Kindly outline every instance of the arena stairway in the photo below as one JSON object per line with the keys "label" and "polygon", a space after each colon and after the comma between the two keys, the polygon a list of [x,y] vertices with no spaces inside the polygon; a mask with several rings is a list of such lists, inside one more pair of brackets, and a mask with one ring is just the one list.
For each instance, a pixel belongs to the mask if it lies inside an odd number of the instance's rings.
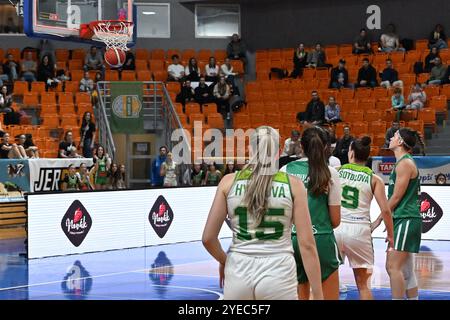
{"label": "arena stairway", "polygon": [[[426,146],[425,150],[427,155],[450,155],[450,120],[443,119],[442,121],[437,121],[437,129],[435,135],[434,133],[432,139],[426,141]],[[450,111],[450,102],[447,107]]]}
{"label": "arena stairway", "polygon": [[0,203],[0,239],[22,238],[26,236],[26,232],[25,228],[26,222],[26,202],[16,202],[14,203]]}

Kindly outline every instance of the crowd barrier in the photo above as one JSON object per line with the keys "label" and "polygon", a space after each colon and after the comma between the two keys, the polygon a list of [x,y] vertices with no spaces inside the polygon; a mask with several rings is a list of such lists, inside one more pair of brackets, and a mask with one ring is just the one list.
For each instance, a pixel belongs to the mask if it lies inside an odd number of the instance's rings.
{"label": "crowd barrier", "polygon": [[[113,191],[29,194],[28,199],[28,258],[36,258],[140,247],[195,241],[201,240],[203,230],[217,187],[202,187],[200,188],[181,188]],[[436,240],[450,240],[450,216],[445,214],[450,208],[450,186],[423,186],[420,205],[423,222],[423,239]],[[219,237],[231,237],[231,231],[227,224],[223,224]],[[380,212],[375,200],[373,201],[371,211],[372,222]],[[384,226],[382,225],[372,233],[376,237],[385,237]]]}
{"label": "crowd barrier", "polygon": [[67,168],[71,163],[78,169],[81,163],[85,163],[89,169],[93,164],[93,160],[90,158],[76,158],[72,159],[38,159],[16,160],[0,159],[0,202],[11,202],[24,201],[24,193],[46,191],[59,191],[59,182],[64,177],[67,172]]}
{"label": "crowd barrier", "polygon": [[[450,185],[450,156],[413,156],[419,170],[420,178],[420,183],[423,185],[437,184],[440,176],[441,184]],[[377,157],[372,158],[372,170],[383,179],[386,184],[389,182],[389,176],[396,162],[395,157]]]}

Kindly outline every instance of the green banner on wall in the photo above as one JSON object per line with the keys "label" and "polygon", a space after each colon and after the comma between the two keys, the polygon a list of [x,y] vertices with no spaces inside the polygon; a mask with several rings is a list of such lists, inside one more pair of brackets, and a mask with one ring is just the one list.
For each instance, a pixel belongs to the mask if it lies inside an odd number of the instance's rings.
{"label": "green banner on wall", "polygon": [[135,134],[144,133],[143,114],[143,86],[142,82],[119,82],[110,82],[111,94],[111,112],[110,125],[112,133],[133,133]]}

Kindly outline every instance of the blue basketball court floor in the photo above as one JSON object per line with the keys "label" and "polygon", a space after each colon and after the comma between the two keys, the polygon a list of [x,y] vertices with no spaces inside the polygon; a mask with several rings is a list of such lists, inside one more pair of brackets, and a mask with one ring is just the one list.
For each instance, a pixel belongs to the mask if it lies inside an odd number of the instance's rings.
{"label": "blue basketball court floor", "polygon": [[[103,252],[49,258],[28,260],[22,254],[25,250],[22,238],[14,240],[0,240],[0,299],[61,300],[81,300],[85,299],[102,300],[166,300],[208,300],[221,299],[223,292],[218,283],[218,265],[209,255],[200,242],[193,242],[151,247]],[[416,257],[416,270],[420,287],[419,298],[425,300],[450,299],[450,242],[442,241],[422,241],[421,251]],[[383,239],[375,239],[374,243],[376,264],[372,281],[373,291],[375,299],[390,299],[389,279],[385,270],[385,245]],[[359,298],[354,282],[352,272],[346,263],[340,270],[340,279],[347,287],[347,292],[341,294],[340,299],[354,300]],[[222,239],[222,244],[226,250],[232,240]]]}

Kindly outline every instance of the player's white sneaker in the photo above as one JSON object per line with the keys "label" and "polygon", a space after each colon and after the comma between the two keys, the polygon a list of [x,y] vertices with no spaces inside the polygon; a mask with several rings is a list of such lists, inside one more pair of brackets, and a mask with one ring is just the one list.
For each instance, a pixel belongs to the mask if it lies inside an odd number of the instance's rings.
{"label": "player's white sneaker", "polygon": [[339,285],[339,292],[342,293],[346,293],[348,290],[347,286],[341,283]]}

